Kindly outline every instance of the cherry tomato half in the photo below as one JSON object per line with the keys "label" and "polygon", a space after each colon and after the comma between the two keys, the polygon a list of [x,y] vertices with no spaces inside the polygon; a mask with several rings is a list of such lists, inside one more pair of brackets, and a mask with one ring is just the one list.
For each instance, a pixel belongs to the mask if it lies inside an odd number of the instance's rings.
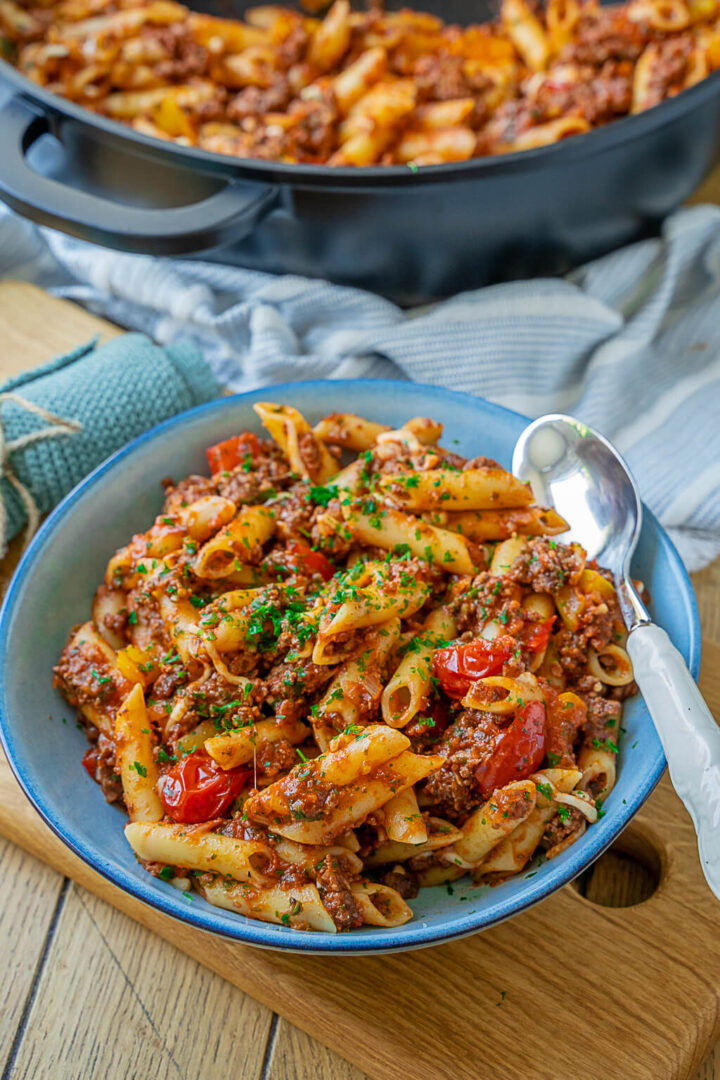
{"label": "cherry tomato half", "polygon": [[545,620],[533,623],[528,625],[524,634],[524,647],[533,652],[539,652],[544,651],[547,647],[549,639],[556,617],[554,615]]}
{"label": "cherry tomato half", "polygon": [[212,475],[226,471],[230,471],[248,458],[256,458],[260,450],[259,439],[252,433],[248,432],[231,438],[209,447],[205,452]]}
{"label": "cherry tomato half", "polygon": [[433,675],[439,680],[441,688],[450,697],[456,699],[464,697],[474,680],[497,674],[512,655],[517,646],[511,638],[503,637],[492,641],[476,639],[465,644],[438,649],[433,656]]}
{"label": "cherry tomato half", "polygon": [[288,543],[287,548],[291,561],[297,570],[309,573],[317,573],[326,581],[330,579],[335,572],[335,568],[332,564],[321,552],[313,550],[304,540],[292,539]]}
{"label": "cherry tomato half", "polygon": [[251,775],[251,770],[245,767],[223,770],[203,751],[194,751],[171,768],[159,779],[158,792],[167,814],[177,822],[191,824],[207,821],[222,814],[246,785]]}
{"label": "cherry tomato half", "polygon": [[501,732],[491,756],[476,769],[475,775],[482,795],[487,798],[497,789],[513,781],[525,779],[538,769],[545,755],[546,733],[546,716],[544,703],[532,700],[519,712],[509,726]]}
{"label": "cherry tomato half", "polygon": [[82,764],[93,781],[96,779],[96,772],[98,756],[98,751],[97,747],[90,747],[85,753],[82,759]]}

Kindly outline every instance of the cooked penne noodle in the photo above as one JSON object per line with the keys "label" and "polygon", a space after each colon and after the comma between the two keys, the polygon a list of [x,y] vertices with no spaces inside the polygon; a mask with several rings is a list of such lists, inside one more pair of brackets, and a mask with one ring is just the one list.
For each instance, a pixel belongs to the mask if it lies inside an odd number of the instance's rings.
{"label": "cooked penne noodle", "polygon": [[316,732],[323,727],[330,730],[330,739],[340,730],[357,723],[363,710],[367,712],[377,704],[383,689],[382,671],[385,663],[396,647],[400,632],[400,620],[396,618],[381,626],[360,655],[344,663],[330,683],[323,697],[313,710],[312,719]]}
{"label": "cooked penne noodle", "polygon": [[525,551],[527,542],[523,536],[514,536],[498,544],[493,554],[489,569],[492,575],[498,577],[503,576],[513,565],[516,561]]}
{"label": "cooked penne noodle", "polygon": [[537,796],[535,784],[530,779],[511,783],[502,788],[472,814],[462,827],[462,836],[448,848],[443,850],[443,856],[452,861],[456,858],[462,859],[462,865],[467,868],[476,868],[498,844],[522,825],[535,810]]}
{"label": "cooked penne noodle", "polygon": [[616,775],[616,769],[615,752],[600,746],[596,747],[590,744],[586,744],[580,750],[578,756],[578,765],[582,772],[581,785],[583,789],[589,791],[597,799],[605,799],[615,785]]}
{"label": "cooked penne noodle", "polygon": [[365,859],[365,864],[371,867],[405,862],[411,859],[449,847],[462,836],[462,831],[446,820],[429,816],[425,820],[428,837],[426,841],[421,844],[414,844],[388,840],[378,844],[375,848]]}
{"label": "cooked penne noodle", "polygon": [[612,686],[627,686],[633,681],[634,674],[631,660],[626,650],[615,644],[607,644],[600,653],[591,648],[588,653],[588,668],[590,673],[602,683]]}
{"label": "cooked penne noodle", "polygon": [[238,513],[236,517],[204,544],[194,561],[193,568],[198,577],[209,579],[226,577],[235,570],[240,571],[244,569],[242,564],[258,561],[263,544],[275,533],[276,524],[273,512],[264,506],[245,506]]}
{"label": "cooked penne noodle", "polygon": [[271,720],[262,720],[238,730],[218,735],[214,734],[204,742],[204,747],[208,754],[224,769],[230,769],[251,762],[258,751],[262,753],[263,744],[272,744],[284,739],[295,745],[304,742],[311,732],[308,726],[298,721],[286,724],[279,724]]}
{"label": "cooked penne noodle", "polygon": [[441,608],[430,613],[425,621],[422,634],[409,643],[408,649],[382,694],[382,711],[385,722],[392,727],[403,728],[415,718],[427,706],[432,685],[432,657],[436,649],[455,636],[457,622],[447,609]]}
{"label": "cooked penne noodle", "polygon": [[127,598],[125,593],[122,589],[109,587],[104,584],[97,589],[93,600],[92,611],[92,620],[104,640],[115,650],[121,649],[125,643],[124,636],[114,628],[118,623],[118,619],[127,608]]}
{"label": "cooked penne noodle", "polygon": [[[313,431],[305,419],[296,409],[267,402],[254,404],[253,408],[270,434],[286,455],[294,471],[306,480],[315,484],[324,484],[333,476],[337,474],[339,463]],[[336,4],[343,1],[336,0]]]}
{"label": "cooked penne noodle", "polygon": [[153,756],[153,741],[141,685],[136,685],[120,707],[116,716],[114,734],[115,741],[117,770],[120,774],[125,804],[131,822],[159,822],[164,816],[164,809],[157,792],[158,771]]}
{"label": "cooked penne noodle", "polygon": [[389,840],[415,846],[426,843],[428,838],[427,828],[421,814],[415,793],[412,788],[408,788],[393,797],[383,808],[383,816],[386,832]]}
{"label": "cooked penne noodle", "polygon": [[132,822],[125,827],[125,836],[136,855],[141,859],[181,867],[188,870],[203,871],[225,875],[237,881],[267,882],[269,872],[273,864],[273,854],[269,844],[257,841],[247,841],[210,832],[204,829],[181,824]]}
{"label": "cooked penne noodle", "polygon": [[[495,847],[479,866],[477,872],[482,875],[489,873],[516,873],[523,869],[533,856],[547,825],[556,812],[557,803],[553,796],[556,788],[561,792],[573,790],[581,776],[577,770],[569,770],[564,773],[560,770],[548,770],[534,776],[537,793],[536,807],[522,823]],[[546,787],[550,798],[542,792]]]}
{"label": "cooked penne noodle", "polygon": [[365,881],[352,887],[353,898],[359,907],[365,924],[382,927],[397,927],[409,921],[412,917],[412,910],[396,890],[375,882]]}
{"label": "cooked penne noodle", "polygon": [[[313,431],[322,442],[342,447],[359,453],[371,449],[374,445],[378,436],[384,432],[390,430],[387,425],[376,423],[351,413],[335,413],[324,418],[314,426]],[[337,484],[337,476],[332,481]]]}
{"label": "cooked penne noodle", "polygon": [[492,541],[508,539],[515,533],[526,536],[557,535],[568,530],[567,522],[553,509],[532,506],[514,509],[465,511],[447,514],[443,524],[453,531],[457,531],[469,539],[478,542]]}
{"label": "cooked penne noodle", "polygon": [[337,929],[330,915],[323,905],[316,886],[311,883],[293,885],[291,889],[272,884],[262,887],[217,878],[200,884],[200,892],[209,903],[254,919],[285,925],[298,929],[308,929],[334,934]]}
{"label": "cooked penne noodle", "polygon": [[501,0],[501,17],[508,34],[520,55],[529,68],[540,71],[546,66],[550,53],[548,40],[541,24],[525,0]]}
{"label": "cooked penne noodle", "polygon": [[354,538],[362,544],[379,547],[391,551],[399,547],[406,547],[414,554],[453,573],[470,574],[474,572],[473,562],[463,537],[396,510],[388,508],[377,508],[370,514],[352,505],[343,509],[346,523]]}
{"label": "cooked penne noodle", "polygon": [[385,591],[390,583],[381,571],[372,576],[372,582],[354,589],[355,598],[343,601],[336,611],[330,610],[323,613],[312,657],[314,664],[334,663],[333,655],[327,655],[327,645],[338,635],[388,622],[392,618],[407,618],[424,605],[429,593],[429,586],[424,582],[411,578],[396,585],[394,592]]}
{"label": "cooked penne noodle", "polygon": [[498,152],[515,152],[533,149],[552,144],[570,136],[583,134],[590,130],[590,124],[579,116],[567,116],[532,127],[518,136],[510,143],[498,147]]}
{"label": "cooked penne noodle", "polygon": [[434,469],[410,475],[384,475],[379,478],[379,488],[400,507],[417,511],[438,509],[446,511],[488,509],[524,506],[532,502],[532,494],[529,488],[504,470],[489,467],[454,472],[442,469]]}
{"label": "cooked penne noodle", "polygon": [[[531,672],[526,672],[516,678],[501,676],[488,676],[474,680],[470,690],[462,699],[462,703],[465,708],[474,708],[500,715],[507,715],[515,712],[530,701],[545,701],[544,692]],[[497,692],[505,694],[499,699],[495,696]]]}

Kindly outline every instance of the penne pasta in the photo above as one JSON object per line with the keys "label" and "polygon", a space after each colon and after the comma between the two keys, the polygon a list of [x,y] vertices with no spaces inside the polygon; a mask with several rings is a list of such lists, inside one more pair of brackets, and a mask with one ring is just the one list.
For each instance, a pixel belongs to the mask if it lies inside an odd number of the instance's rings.
{"label": "penne pasta", "polygon": [[125,836],[136,855],[144,860],[177,866],[190,870],[220,874],[241,882],[248,881],[267,883],[273,863],[273,853],[269,845],[263,842],[241,840],[181,824],[132,822],[125,827]]}
{"label": "penne pasta", "polygon": [[[263,424],[286,455],[294,471],[300,476],[314,484],[324,484],[338,472],[338,462],[325,445],[314,433],[307,422],[296,409],[271,403],[257,403],[253,407]],[[336,0],[336,6],[343,1]]]}
{"label": "penne pasta", "polygon": [[557,535],[567,530],[567,522],[553,509],[532,506],[515,509],[464,511],[447,514],[444,523],[448,529],[455,531],[476,542],[503,540],[510,538],[515,533],[526,536]]}
{"label": "penne pasta", "polygon": [[524,506],[532,502],[532,494],[529,488],[503,470],[489,467],[454,472],[441,469],[434,469],[405,476],[393,474],[380,477],[378,488],[400,507],[417,511],[440,509],[445,511],[489,509]]}
{"label": "penne pasta", "polygon": [[346,524],[354,538],[361,544],[380,547],[390,551],[405,547],[414,554],[452,573],[471,574],[475,569],[465,540],[460,536],[399,511],[388,508],[377,508],[369,513],[352,506],[343,508]]}
{"label": "penne pasta", "polygon": [[[373,10],[372,16],[352,9],[350,0],[337,0],[328,7],[319,0],[304,0],[322,18],[273,4],[245,9],[242,19],[197,13],[172,0],[116,4],[114,0],[49,0],[28,9],[14,0],[0,0],[0,32],[8,58],[34,83],[155,139],[216,153],[280,163],[347,167],[406,166],[412,171],[483,156],[536,149],[585,132],[628,113],[643,111],[697,84],[720,66],[716,0],[634,0],[608,5],[572,0],[502,0],[491,21],[460,27],[423,12]],[[309,461],[323,469],[306,437],[304,429],[281,436],[299,475],[318,484],[328,480],[305,476]]]}
{"label": "penne pasta", "polygon": [[131,822],[159,822],[164,816],[164,809],[157,793],[158,770],[153,757],[153,741],[141,685],[136,685],[119,708],[115,722],[114,736],[115,740],[117,769],[120,773],[125,803]]}
{"label": "penne pasta", "polygon": [[[552,510],[533,505],[531,490],[487,458],[466,459],[442,446],[443,424],[429,417],[414,416],[392,428],[350,412],[305,417],[290,406],[262,403],[255,407],[273,439],[244,431],[207,448],[211,479],[195,476],[166,487],[164,510],[113,556],[92,604],[92,620],[72,629],[55,670],[55,684],[78,714],[90,742],[82,763],[109,801],[119,801],[127,814],[126,839],[150,873],[232,912],[299,931],[350,932],[363,927],[399,927],[413,916],[405,895],[469,876],[494,883],[522,870],[538,849],[553,859],[593,828],[615,780],[623,698],[635,690],[619,601],[610,573],[588,559],[580,545],[553,540],[568,524]],[[413,62],[408,35],[437,35],[438,27],[407,12],[377,19],[386,30],[372,64],[361,64],[356,38],[367,18],[336,5],[323,23],[272,5],[250,10],[247,25],[263,37],[242,51],[262,68],[260,50],[349,21],[352,36],[341,86],[349,128],[376,113],[385,125],[364,135],[396,138],[390,119],[412,80],[393,69]],[[425,101],[402,131],[433,133],[470,117],[466,99]],[[233,35],[213,37],[213,20],[198,16],[196,34],[216,59],[232,60]],[[485,35],[469,38],[478,70],[494,71],[507,55]],[[146,35],[114,43],[115,54],[149,57],[159,43]],[[463,56],[460,30],[448,57]],[[575,17],[557,2],[557,23]],[[63,0],[68,4],[103,5],[106,0]],[[162,121],[173,125],[173,105]]]}
{"label": "penne pasta", "polygon": [[193,570],[198,577],[209,579],[223,578],[237,571],[242,571],[247,563],[257,562],[261,555],[262,546],[271,538],[275,531],[276,525],[273,512],[264,506],[245,506],[238,513],[236,517],[204,544],[194,561]]}
{"label": "penne pasta", "polygon": [[231,769],[252,761],[259,749],[261,754],[263,745],[276,743],[284,739],[295,745],[304,742],[311,730],[304,724],[298,721],[287,724],[279,724],[269,720],[262,720],[237,730],[218,735],[214,734],[205,740],[204,747],[208,754],[224,769]]}
{"label": "penne pasta", "polygon": [[407,651],[384,690],[382,697],[382,711],[385,722],[392,727],[403,728],[427,707],[432,685],[432,658],[436,650],[454,636],[456,631],[456,621],[447,609],[441,608],[430,613],[424,623],[423,634],[415,638],[409,643]]}

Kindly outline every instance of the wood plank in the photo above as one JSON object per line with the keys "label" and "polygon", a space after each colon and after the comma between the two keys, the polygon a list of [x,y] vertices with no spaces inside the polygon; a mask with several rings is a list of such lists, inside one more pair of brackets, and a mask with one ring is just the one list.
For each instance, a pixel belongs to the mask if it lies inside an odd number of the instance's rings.
{"label": "wood plank", "polygon": [[103,342],[122,333],[121,329],[73,304],[51,296],[37,286],[22,282],[2,281],[0,285],[0,325],[3,331],[3,345],[0,371],[3,379],[47,362],[56,356],[68,352],[98,334]]}
{"label": "wood plank", "polygon": [[720,558],[711,565],[691,575],[701,620],[704,642],[708,640],[720,642]]}
{"label": "wood plank", "polygon": [[53,922],[63,886],[64,878],[61,874],[33,858],[8,840],[0,839],[0,959],[3,974],[2,1005],[0,1009],[0,1076],[4,1070],[13,1053],[16,1034],[21,1034],[25,1019],[24,1012],[42,963],[46,939]]}
{"label": "wood plank", "polygon": [[231,1075],[227,1065],[243,1062],[236,1074],[246,1080],[260,1080],[272,1012],[82,888],[72,884],[51,944],[23,1039],[9,1077],[25,1080],[44,1080],[51,1074],[67,1080],[104,1080],[109,1077],[152,1078],[156,1080],[200,1080]]}
{"label": "wood plank", "polygon": [[[280,1019],[272,1049],[272,1054],[266,1076],[267,1080],[369,1080],[366,1074],[349,1062],[331,1051],[285,1020]],[[407,1070],[398,1071],[398,1077],[405,1075],[412,1077],[411,1062],[407,1062]]]}

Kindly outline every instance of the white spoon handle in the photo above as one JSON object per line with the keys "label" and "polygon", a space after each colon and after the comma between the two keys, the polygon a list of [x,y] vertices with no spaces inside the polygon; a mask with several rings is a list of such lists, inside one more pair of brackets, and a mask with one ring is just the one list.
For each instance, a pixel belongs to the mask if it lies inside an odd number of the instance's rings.
{"label": "white spoon handle", "polygon": [[634,666],[635,677],[653,720],[665,753],[673,786],[690,814],[696,830],[702,868],[711,890],[720,900],[720,730],[689,672],[681,655],[661,628],[653,624],[641,624],[629,634],[627,647]]}

